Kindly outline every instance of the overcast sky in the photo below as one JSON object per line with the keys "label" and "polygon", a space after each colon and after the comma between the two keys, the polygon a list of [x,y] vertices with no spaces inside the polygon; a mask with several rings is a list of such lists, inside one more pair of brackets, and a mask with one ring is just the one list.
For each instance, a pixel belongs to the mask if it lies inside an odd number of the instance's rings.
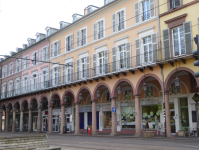
{"label": "overcast sky", "polygon": [[30,36],[30,38],[36,38],[35,34],[38,32],[42,33],[46,33],[44,29],[48,26],[56,28],[59,28],[59,21],[65,21],[71,23],[72,21],[72,16],[74,13],[83,14],[84,12],[84,8],[90,5],[94,5],[100,7],[104,5],[104,0],[0,0],[0,55],[8,54],[11,51],[16,51],[16,47],[22,48],[22,44],[27,44],[27,40]]}

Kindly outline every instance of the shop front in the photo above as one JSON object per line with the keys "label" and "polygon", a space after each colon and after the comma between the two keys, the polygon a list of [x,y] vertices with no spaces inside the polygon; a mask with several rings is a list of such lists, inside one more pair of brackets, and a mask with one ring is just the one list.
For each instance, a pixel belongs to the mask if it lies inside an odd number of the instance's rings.
{"label": "shop front", "polygon": [[65,117],[66,117],[65,121],[65,125],[67,129],[67,132],[71,132],[72,130],[72,108],[65,108]]}
{"label": "shop front", "polygon": [[[111,105],[103,105],[102,108],[102,123],[100,123],[102,126],[102,133],[111,133],[112,123],[112,112]],[[100,120],[101,122],[101,119]]]}
{"label": "shop front", "polygon": [[48,132],[48,111],[42,111],[42,132]]}
{"label": "shop front", "polygon": [[32,129],[35,133],[37,130],[37,122],[38,116],[38,112],[34,111],[33,113],[32,111]]}
{"label": "shop front", "polygon": [[26,132],[28,131],[28,127],[29,117],[29,113],[28,112],[24,112],[23,119],[23,131]]}

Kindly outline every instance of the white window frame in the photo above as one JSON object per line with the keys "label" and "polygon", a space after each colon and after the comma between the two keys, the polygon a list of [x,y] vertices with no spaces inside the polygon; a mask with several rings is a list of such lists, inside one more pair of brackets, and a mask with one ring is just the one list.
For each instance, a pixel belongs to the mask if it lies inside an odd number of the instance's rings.
{"label": "white window frame", "polygon": [[[79,30],[80,34],[79,38],[80,38],[80,43],[79,47],[87,45],[87,34],[88,30],[87,32],[87,27],[88,26],[84,27]],[[82,29],[83,30],[86,29],[86,39],[84,40],[86,40],[85,44],[82,44],[83,40]],[[82,37],[80,37],[81,35]],[[81,41],[81,39],[82,39],[82,40]],[[77,40],[77,42],[78,42],[78,41]]]}
{"label": "white window frame", "polygon": [[36,42],[39,42],[40,40],[40,35],[37,35],[36,40]]}
{"label": "white window frame", "polygon": [[128,59],[127,54],[127,48],[121,53],[126,53],[126,58],[125,62],[126,60],[125,64],[126,64],[122,69],[121,66],[121,60],[120,55],[121,51],[120,53],[120,48],[121,46],[125,46],[126,48],[126,43],[120,45],[118,45],[117,48],[119,56],[119,60],[118,61],[119,65],[119,69],[126,70],[127,68],[127,57]]}
{"label": "white window frame", "polygon": [[[42,57],[41,57],[37,56],[39,57],[41,61],[47,61],[48,59],[48,54],[49,56],[48,51],[48,46],[46,46],[41,49],[42,51]],[[39,52],[41,53],[41,51]],[[47,55],[46,53],[47,51]],[[41,56],[41,54],[39,55]],[[46,51],[46,52],[45,53],[45,51]]]}
{"label": "white window frame", "polygon": [[[143,62],[145,63],[149,63],[147,62],[152,63],[154,59],[153,56],[153,47],[152,43],[153,45],[152,40],[152,35],[148,35],[149,36],[142,37],[141,42],[142,47],[143,51]],[[149,61],[145,62],[145,57],[144,46],[150,46],[148,45],[151,44],[151,48],[152,52],[151,51],[152,55],[152,61],[150,61],[150,58],[149,53],[150,53],[148,50],[148,60]],[[146,44],[144,44],[144,38],[148,38],[150,36],[151,38],[151,42]],[[149,48],[150,47],[148,47],[148,48]]]}
{"label": "white window frame", "polygon": [[[38,64],[39,58],[39,51],[34,51],[32,55],[32,66],[34,66]],[[33,63],[33,59],[36,52],[36,59],[35,57],[36,62]]]}
{"label": "white window frame", "polygon": [[[13,74],[14,72],[13,73],[14,69],[13,71],[14,65],[14,63],[12,61],[9,65],[9,76]],[[12,66],[11,67],[11,65],[12,65]]]}
{"label": "white window frame", "polygon": [[50,29],[47,29],[46,34],[47,32],[47,37],[50,36]]}
{"label": "white window frame", "polygon": [[6,83],[5,81],[2,85],[2,91],[1,94],[2,92],[1,98],[5,98],[6,96]]}
{"label": "white window frame", "polygon": [[[27,93],[28,92],[28,88],[29,84],[28,85],[29,81],[28,75],[26,75],[25,77],[24,75],[23,82],[23,87],[21,87],[25,89],[23,89],[24,93]],[[26,79],[26,80],[25,81],[25,79]]]}
{"label": "white window frame", "polygon": [[[74,48],[74,42],[73,43],[73,47],[72,45],[73,48],[71,48],[71,44],[70,46],[70,50],[67,51],[66,46],[67,48],[66,39],[69,40],[66,38],[70,37],[70,39],[73,34],[72,33],[66,36],[65,37],[65,52],[72,51]],[[74,40],[74,36],[73,35],[73,40]]]}
{"label": "white window frame", "polygon": [[[97,36],[96,40],[97,40],[101,39],[105,37],[105,18],[103,18],[101,19],[96,21],[95,23],[97,26],[97,28],[96,35],[97,33],[96,38]],[[103,37],[101,37],[99,38],[100,31],[98,30],[100,30],[99,27],[100,27],[99,24],[102,20],[103,22]],[[94,32],[94,34],[95,34],[95,33]]]}
{"label": "white window frame", "polygon": [[2,75],[3,78],[7,77],[7,71],[8,73],[7,65],[6,65],[4,66],[3,67],[3,77]]}
{"label": "white window frame", "polygon": [[[151,10],[150,6],[151,8],[150,4],[150,0],[142,0],[140,3],[140,8],[141,12],[140,10],[141,14],[140,12],[141,16],[140,14],[141,20],[141,22],[143,22],[147,20],[151,19],[151,15],[150,8]],[[142,17],[144,12],[143,11],[143,4],[145,1],[149,1],[149,11],[150,15],[148,19],[143,20]],[[148,13],[147,12],[147,14],[148,14]]]}
{"label": "white window frame", "polygon": [[[54,53],[54,55],[53,56],[56,57],[60,55],[58,54],[59,49],[57,49],[57,55],[55,56],[55,50],[56,50],[56,46],[58,47],[58,42],[59,42],[59,40],[56,41],[54,42],[53,42],[53,53]],[[60,44],[59,47],[60,47]],[[55,45],[57,45],[55,46]]]}
{"label": "white window frame", "polygon": [[29,68],[29,63],[26,62],[30,60],[25,60],[27,59],[31,59],[27,57],[29,57],[29,55],[26,55],[23,60],[22,65],[23,66],[24,66],[24,60],[26,63],[25,62],[26,65],[25,66],[27,67],[21,67],[25,69],[24,70],[28,68]]}
{"label": "white window frame", "polygon": [[8,89],[7,93],[8,97],[11,97],[12,96],[13,86],[13,80],[10,80],[8,83]]}
{"label": "white window frame", "polygon": [[[115,20],[116,18],[115,22],[116,20],[115,26],[116,24],[116,32],[122,31],[122,30],[126,29],[126,8],[123,8],[115,12],[116,16]],[[118,26],[120,22],[117,21],[119,21],[118,14],[118,13],[122,13],[120,12],[124,11],[124,29],[122,29],[118,30]]]}
{"label": "white window frame", "polygon": [[[15,95],[20,95],[21,85],[20,77],[19,79],[18,77],[15,81],[14,89],[15,87],[14,91],[15,89]],[[18,85],[19,83],[19,87]],[[17,84],[17,82],[18,82],[18,83]]]}

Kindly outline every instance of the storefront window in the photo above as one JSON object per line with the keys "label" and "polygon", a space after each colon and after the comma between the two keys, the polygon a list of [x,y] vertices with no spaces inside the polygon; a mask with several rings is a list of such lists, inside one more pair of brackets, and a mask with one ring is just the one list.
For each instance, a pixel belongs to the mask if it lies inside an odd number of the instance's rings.
{"label": "storefront window", "polygon": [[122,128],[135,128],[135,107],[122,107]]}
{"label": "storefront window", "polygon": [[143,106],[142,110],[143,112],[143,121],[142,119],[143,125],[143,129],[157,129],[159,125],[160,121],[160,112],[158,110],[158,105],[152,105],[148,106]]}
{"label": "storefront window", "polygon": [[110,97],[110,93],[108,92],[107,91],[106,95],[105,99],[106,97],[106,102],[110,102],[111,101]]}
{"label": "storefront window", "polygon": [[28,122],[29,114],[28,113],[24,113],[23,120],[23,131],[28,131]]}
{"label": "storefront window", "polygon": [[111,128],[112,126],[112,119],[111,121],[112,115],[111,117],[112,113],[110,112],[103,112],[104,126],[104,128]]}
{"label": "storefront window", "polygon": [[60,130],[61,116],[53,116],[53,121],[52,125],[54,133],[55,132],[59,132]]}

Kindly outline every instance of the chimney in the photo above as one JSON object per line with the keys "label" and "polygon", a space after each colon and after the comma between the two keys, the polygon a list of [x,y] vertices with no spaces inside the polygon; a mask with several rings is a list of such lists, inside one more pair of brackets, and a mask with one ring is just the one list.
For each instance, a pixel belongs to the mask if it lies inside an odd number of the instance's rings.
{"label": "chimney", "polygon": [[84,12],[84,16],[87,15],[87,8],[85,6]]}

